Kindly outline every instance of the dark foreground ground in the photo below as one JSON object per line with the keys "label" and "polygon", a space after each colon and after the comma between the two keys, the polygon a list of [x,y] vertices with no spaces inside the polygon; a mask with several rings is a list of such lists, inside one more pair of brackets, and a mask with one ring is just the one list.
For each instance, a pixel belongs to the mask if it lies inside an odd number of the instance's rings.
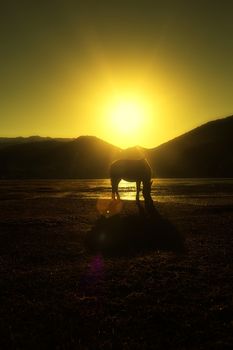
{"label": "dark foreground ground", "polygon": [[211,206],[207,207],[170,203],[155,203],[155,210],[149,217],[132,202],[125,202],[121,214],[108,219],[100,218],[96,208],[96,201],[62,198],[22,200],[0,200],[0,349],[193,349],[232,349],[233,343],[233,224],[233,206]]}

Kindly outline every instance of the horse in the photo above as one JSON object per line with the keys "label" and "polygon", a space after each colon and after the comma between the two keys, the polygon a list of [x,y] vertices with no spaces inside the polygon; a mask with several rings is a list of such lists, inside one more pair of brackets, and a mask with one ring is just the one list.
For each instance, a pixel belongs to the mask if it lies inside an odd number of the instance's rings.
{"label": "horse", "polygon": [[116,195],[119,201],[120,197],[118,191],[118,187],[119,183],[122,179],[131,182],[136,182],[137,191],[136,192],[136,202],[139,203],[139,195],[141,188],[141,181],[143,184],[143,188],[142,190],[145,201],[151,201],[151,194],[150,196],[152,182],[151,179],[151,168],[149,164],[146,159],[131,160],[129,159],[120,159],[112,163],[110,169],[110,176],[112,188],[112,199],[114,200]]}

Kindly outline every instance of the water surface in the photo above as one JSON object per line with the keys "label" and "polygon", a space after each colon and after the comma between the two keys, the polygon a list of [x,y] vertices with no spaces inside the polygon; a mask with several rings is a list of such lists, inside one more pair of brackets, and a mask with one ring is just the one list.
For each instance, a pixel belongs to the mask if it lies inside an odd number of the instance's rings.
{"label": "water surface", "polygon": [[[28,199],[45,198],[61,198],[66,197],[71,198],[86,198],[93,199],[104,198],[108,199],[111,198],[111,187],[109,179],[92,179],[88,180],[9,180],[0,180],[0,200]],[[153,179],[152,189],[151,193],[153,200],[161,202],[171,202],[207,205],[222,205],[233,204],[233,179],[186,179]],[[135,183],[130,183],[125,181],[121,181],[119,187],[119,192],[122,200],[135,200]]]}

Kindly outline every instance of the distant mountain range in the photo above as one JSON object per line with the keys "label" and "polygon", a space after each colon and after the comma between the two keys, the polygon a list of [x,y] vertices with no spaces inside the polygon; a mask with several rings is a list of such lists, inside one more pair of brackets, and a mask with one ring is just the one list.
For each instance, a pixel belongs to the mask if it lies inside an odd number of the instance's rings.
{"label": "distant mountain range", "polygon": [[146,157],[150,163],[155,177],[233,177],[233,116],[209,122],[153,149],[147,149],[139,147],[135,147],[125,150],[119,148],[95,137],[91,136],[82,136],[75,139],[65,139],[34,136],[27,138],[18,137],[16,138],[0,138],[0,178],[5,179],[26,179],[30,178],[34,179],[83,178],[107,178],[109,167],[112,161],[118,158],[137,158]]}
{"label": "distant mountain range", "polygon": [[120,151],[120,149],[95,137],[89,136],[82,136],[73,140],[65,140],[49,139],[24,142],[17,143],[13,140],[0,149],[0,177],[13,179],[30,178],[93,178],[97,178],[108,177],[108,171],[109,165],[117,156]]}
{"label": "distant mountain range", "polygon": [[17,137],[13,138],[5,137],[0,137],[0,149],[10,145],[19,144],[30,143],[35,142],[52,141],[58,141],[65,142],[74,140],[74,138],[57,138],[45,137],[35,136],[32,136],[28,137]]}

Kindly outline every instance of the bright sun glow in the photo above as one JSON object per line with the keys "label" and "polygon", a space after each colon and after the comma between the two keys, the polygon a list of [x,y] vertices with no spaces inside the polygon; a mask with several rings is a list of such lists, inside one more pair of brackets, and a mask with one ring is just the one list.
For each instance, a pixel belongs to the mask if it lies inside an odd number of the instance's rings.
{"label": "bright sun glow", "polygon": [[134,101],[121,101],[115,106],[114,106],[111,117],[111,121],[114,128],[116,128],[118,132],[120,132],[124,134],[131,134],[137,132],[141,128],[143,124],[143,120],[144,116],[143,117],[144,112],[141,105]]}
{"label": "bright sun glow", "polygon": [[127,147],[134,146],[141,143],[141,137],[145,135],[150,130],[151,124],[151,109],[149,103],[137,96],[121,96],[110,101],[107,106],[105,113],[106,127],[106,131],[112,135],[112,141],[118,140],[117,144],[121,144],[122,147]]}

